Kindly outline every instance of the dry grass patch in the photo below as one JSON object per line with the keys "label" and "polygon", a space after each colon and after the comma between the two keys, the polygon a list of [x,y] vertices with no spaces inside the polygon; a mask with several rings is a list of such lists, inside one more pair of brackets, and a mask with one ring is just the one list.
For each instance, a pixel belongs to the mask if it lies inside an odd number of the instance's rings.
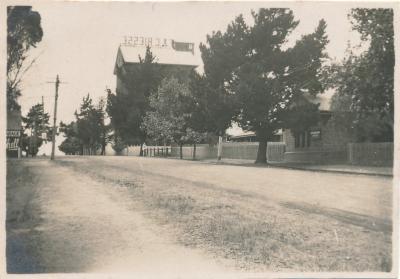
{"label": "dry grass patch", "polygon": [[170,195],[154,195],[152,200],[150,200],[151,205],[155,208],[162,209],[168,212],[168,214],[172,214],[175,217],[180,215],[184,215],[188,214],[192,211],[195,206],[195,201],[192,197],[188,196],[178,195]]}
{"label": "dry grass patch", "polygon": [[[222,257],[235,259],[240,268],[255,271],[329,271],[333,272],[350,271],[391,271],[391,231],[372,230],[364,226],[364,222],[352,223],[343,218],[339,219],[325,213],[327,210],[304,210],[299,206],[289,207],[267,199],[230,191],[211,185],[166,176],[150,175],[139,170],[131,171],[110,167],[108,174],[97,171],[98,175],[110,183],[121,184],[121,179],[142,187],[128,187],[132,200],[139,203],[148,210],[148,215],[176,231],[178,239],[185,245],[200,247]],[[96,168],[92,166],[86,170],[84,166],[80,165],[78,171],[91,171],[96,175]],[[309,205],[316,209],[324,209],[319,205]],[[374,222],[373,218],[367,216],[366,222]]]}

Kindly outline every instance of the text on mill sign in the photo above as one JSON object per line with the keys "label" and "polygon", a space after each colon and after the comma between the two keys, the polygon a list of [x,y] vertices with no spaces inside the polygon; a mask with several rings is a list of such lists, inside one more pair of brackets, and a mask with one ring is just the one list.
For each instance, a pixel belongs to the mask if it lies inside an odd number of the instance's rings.
{"label": "text on mill sign", "polygon": [[158,38],[138,36],[124,36],[124,39],[122,45],[126,46],[135,47],[141,47],[160,48],[164,49],[166,48],[170,48],[176,51],[183,51],[190,52],[194,53],[194,43],[184,42],[178,42],[174,40],[170,39],[162,38]]}
{"label": "text on mill sign", "polygon": [[123,45],[128,46],[138,47],[139,46],[146,46],[158,48],[167,48],[171,46],[171,39],[161,38],[144,37],[140,36],[124,36],[124,38]]}

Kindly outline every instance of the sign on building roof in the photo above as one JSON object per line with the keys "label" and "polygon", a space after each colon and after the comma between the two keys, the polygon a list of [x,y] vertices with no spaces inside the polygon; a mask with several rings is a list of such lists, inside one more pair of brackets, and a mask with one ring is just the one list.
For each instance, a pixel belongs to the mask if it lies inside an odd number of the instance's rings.
{"label": "sign on building roof", "polygon": [[165,38],[142,37],[140,36],[125,36],[119,48],[115,66],[120,67],[125,63],[130,63],[135,64],[140,62],[139,57],[145,58],[146,46],[150,47],[155,57],[155,62],[165,65],[178,65],[196,67],[201,64],[201,59],[200,55],[195,55],[195,48],[194,43],[184,42],[178,42],[174,40]]}
{"label": "sign on building roof", "polygon": [[194,55],[194,43],[184,42],[178,42],[174,40],[165,38],[158,38],[138,36],[124,36],[123,44],[120,44],[124,46],[135,47],[145,47],[149,46],[153,49],[166,49],[170,48],[176,51],[181,51],[192,52]]}

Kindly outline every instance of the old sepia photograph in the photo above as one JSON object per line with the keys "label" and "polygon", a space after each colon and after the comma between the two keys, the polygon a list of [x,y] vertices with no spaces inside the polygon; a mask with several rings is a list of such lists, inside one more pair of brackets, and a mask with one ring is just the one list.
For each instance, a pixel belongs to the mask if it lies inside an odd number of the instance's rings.
{"label": "old sepia photograph", "polygon": [[395,150],[399,148],[398,115],[395,111],[395,92],[399,89],[395,62],[400,14],[398,2],[248,1],[151,2],[119,1],[7,1],[1,4],[2,20],[2,80],[3,144],[2,235],[1,278],[70,278],[184,278],[398,278],[398,177]]}

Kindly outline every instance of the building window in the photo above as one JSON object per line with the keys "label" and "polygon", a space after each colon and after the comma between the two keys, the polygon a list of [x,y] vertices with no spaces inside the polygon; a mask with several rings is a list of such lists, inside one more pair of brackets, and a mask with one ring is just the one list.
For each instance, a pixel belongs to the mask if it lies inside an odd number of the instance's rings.
{"label": "building window", "polygon": [[304,132],[296,133],[295,138],[295,148],[301,148],[310,147],[310,136],[308,131],[302,131]]}

